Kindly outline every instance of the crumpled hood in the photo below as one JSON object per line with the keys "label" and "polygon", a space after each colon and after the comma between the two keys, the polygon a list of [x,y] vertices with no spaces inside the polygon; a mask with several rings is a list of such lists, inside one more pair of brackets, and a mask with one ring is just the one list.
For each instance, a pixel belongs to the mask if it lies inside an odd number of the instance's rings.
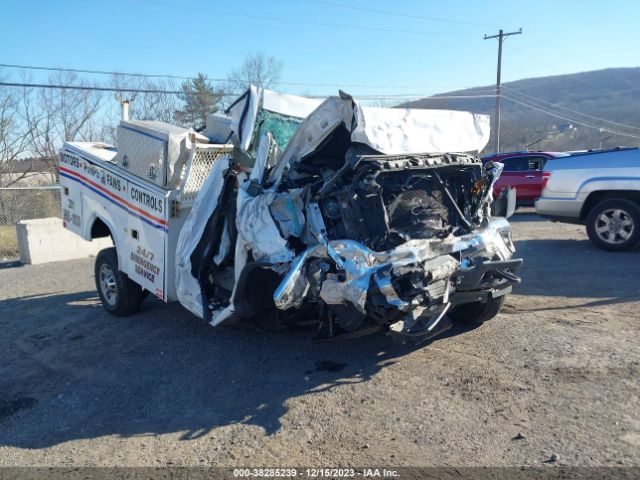
{"label": "crumpled hood", "polygon": [[329,97],[305,119],[289,142],[270,178],[272,181],[278,179],[285,169],[313,154],[340,126],[344,126],[350,134],[351,143],[365,145],[382,154],[392,155],[418,153],[479,152],[488,144],[490,133],[490,116],[461,111],[394,108],[384,108],[364,107],[347,95],[341,92],[341,97]]}

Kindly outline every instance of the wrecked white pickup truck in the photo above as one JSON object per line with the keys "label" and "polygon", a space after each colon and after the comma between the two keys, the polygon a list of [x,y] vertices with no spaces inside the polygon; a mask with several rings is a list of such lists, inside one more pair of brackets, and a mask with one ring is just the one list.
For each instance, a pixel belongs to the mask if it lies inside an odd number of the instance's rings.
{"label": "wrecked white pickup truck", "polygon": [[[483,166],[476,154],[488,142],[488,117],[455,111],[370,108],[361,106],[346,94],[319,101],[251,88],[222,115],[210,115],[204,135],[211,144],[233,146],[233,153],[217,156],[187,213],[181,213],[179,179],[167,197],[175,199],[170,209],[176,218],[177,242],[165,241],[163,261],[174,265],[157,265],[156,273],[166,272],[161,299],[175,300],[214,326],[248,320],[266,326],[318,322],[317,339],[351,336],[384,329],[401,339],[426,340],[447,329],[453,320],[480,323],[495,316],[518,276],[521,259],[515,259],[510,226],[504,217],[491,217],[492,187],[501,172],[501,164],[489,163]],[[131,313],[143,298],[143,294],[131,296],[126,289],[143,290],[136,277],[120,266],[130,257],[118,255],[118,262],[96,263],[96,283],[105,308],[115,314]],[[171,216],[167,214],[164,229],[136,231],[136,240],[143,243],[152,234],[172,236]],[[144,261],[151,250],[143,246],[136,250]],[[203,148],[193,134],[187,148]],[[128,308],[113,308],[122,296]],[[193,151],[184,169],[193,168]],[[512,205],[515,194],[502,199]],[[110,232],[119,251],[118,237]]]}

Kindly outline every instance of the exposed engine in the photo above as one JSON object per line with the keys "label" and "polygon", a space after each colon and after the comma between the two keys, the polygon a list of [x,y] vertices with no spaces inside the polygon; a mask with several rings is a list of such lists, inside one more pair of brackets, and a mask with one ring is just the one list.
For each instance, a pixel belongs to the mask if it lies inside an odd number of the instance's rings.
{"label": "exposed engine", "polygon": [[[460,267],[460,253],[454,252],[457,241],[470,234],[483,218],[488,225],[486,202],[494,178],[499,171],[498,165],[490,164],[483,168],[477,156],[463,154],[395,156],[370,155],[355,155],[349,151],[345,166],[316,182],[311,182],[306,192],[306,214],[309,233],[320,243],[309,256],[313,257],[299,273],[298,282],[303,275],[309,288],[293,303],[299,307],[302,298],[320,304],[323,317],[323,335],[334,336],[337,332],[353,332],[367,326],[371,329],[400,322],[404,334],[411,333],[412,328],[420,339],[432,333],[427,324],[440,321],[456,291],[451,281]],[[508,251],[497,253],[489,250],[474,260],[500,262],[511,255]],[[290,308],[290,295],[278,289],[275,295],[277,307],[285,309]],[[498,275],[494,287],[501,284],[505,288],[512,281]],[[501,238],[508,250],[513,248],[509,233]],[[516,261],[504,267],[513,268],[520,264]],[[326,249],[326,258],[317,250]],[[306,182],[317,175],[307,175]],[[304,166],[306,174],[312,170]],[[288,284],[286,277],[281,285]]]}
{"label": "exposed engine", "polygon": [[[400,337],[422,341],[448,328],[448,319],[463,311],[459,307],[473,305],[476,319],[496,314],[503,298],[520,279],[514,274],[522,260],[511,258],[514,252],[509,223],[503,218],[491,218],[492,188],[503,166],[489,162],[483,165],[476,155],[465,153],[385,154],[355,139],[371,134],[362,131],[364,113],[350,97],[327,99],[298,129],[282,154],[270,133],[265,134],[257,148],[257,159],[250,173],[231,159],[221,178],[218,205],[207,221],[206,232],[190,256],[191,274],[198,279],[202,293],[203,317],[215,325],[231,319],[251,318],[265,324],[268,318],[277,322],[315,319],[319,325],[318,338],[365,333],[383,328]],[[409,142],[403,130],[403,144]]]}
{"label": "exposed engine", "polygon": [[388,160],[370,158],[360,161],[356,169],[348,173],[342,172],[329,184],[325,184],[316,197],[327,227],[329,239],[349,238],[362,242],[369,248],[380,251],[393,248],[411,239],[444,238],[455,231],[464,231],[467,227],[459,212],[472,201],[471,187],[480,176],[480,166],[471,164],[467,166],[452,166],[436,172],[417,165],[426,159],[399,159],[391,164]]}

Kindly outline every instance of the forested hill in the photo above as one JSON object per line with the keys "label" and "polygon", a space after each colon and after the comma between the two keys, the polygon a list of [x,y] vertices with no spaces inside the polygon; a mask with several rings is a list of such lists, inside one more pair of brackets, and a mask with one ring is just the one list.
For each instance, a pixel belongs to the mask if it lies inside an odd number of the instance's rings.
{"label": "forested hill", "polygon": [[[565,75],[525,79],[503,84],[501,151],[519,150],[534,142],[541,140],[529,148],[539,150],[570,150],[620,146],[640,146],[640,67],[632,68],[616,68]],[[494,86],[490,85],[445,93],[406,103],[402,105],[416,108],[438,108],[464,110],[494,115],[495,102],[494,97],[461,99],[437,99],[441,97],[464,95],[484,95],[494,93]],[[634,136],[625,136],[618,133],[627,133]]]}

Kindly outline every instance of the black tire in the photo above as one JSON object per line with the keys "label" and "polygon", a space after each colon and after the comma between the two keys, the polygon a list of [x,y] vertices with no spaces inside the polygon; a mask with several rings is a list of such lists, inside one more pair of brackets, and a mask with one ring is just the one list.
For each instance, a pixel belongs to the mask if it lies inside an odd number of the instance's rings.
{"label": "black tire", "polygon": [[448,314],[449,317],[452,321],[468,325],[479,325],[495,317],[499,312],[505,300],[506,294],[497,298],[490,299],[485,303],[478,301],[459,305],[450,310]]}
{"label": "black tire", "polygon": [[120,317],[129,315],[138,311],[141,303],[145,297],[142,287],[128,278],[128,276],[119,270],[116,249],[115,247],[110,247],[99,252],[96,258],[95,265],[95,281],[97,290],[103,306],[110,314]]}
{"label": "black tire", "polygon": [[624,251],[634,247],[640,240],[640,206],[631,200],[623,199],[608,199],[597,204],[589,211],[586,222],[587,233],[591,241],[600,248],[609,251]]}

